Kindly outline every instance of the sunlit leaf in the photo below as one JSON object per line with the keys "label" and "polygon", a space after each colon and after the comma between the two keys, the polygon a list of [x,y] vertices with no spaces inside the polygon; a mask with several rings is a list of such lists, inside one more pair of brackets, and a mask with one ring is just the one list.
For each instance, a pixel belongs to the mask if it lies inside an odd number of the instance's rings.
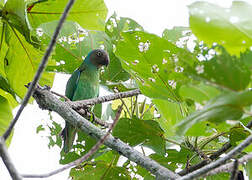
{"label": "sunlit leaf", "polygon": [[251,33],[252,25],[252,21],[250,17],[252,16],[252,6],[248,3],[240,1],[233,1],[231,8],[225,8],[203,1],[193,3],[189,6],[190,20],[190,26],[192,31],[198,38],[206,43],[211,46],[214,42],[224,46],[230,53],[234,54],[238,54],[243,51],[244,51],[252,45],[252,31]]}
{"label": "sunlit leaf", "polygon": [[[18,96],[23,97],[28,89],[23,85],[25,85],[32,81],[34,75],[43,56],[43,52],[36,49],[30,44],[26,42],[23,36],[19,32],[9,26],[6,32],[5,40],[7,38],[9,47],[5,57],[5,68],[6,78],[10,86]],[[54,77],[54,73],[43,73],[43,74],[40,80],[40,85],[51,85]]]}
{"label": "sunlit leaf", "polygon": [[177,26],[177,27],[172,28],[174,29],[165,29],[162,34],[162,37],[167,40],[173,43],[175,43],[181,38],[187,36],[191,34],[190,29],[188,27]]}
{"label": "sunlit leaf", "polygon": [[135,32],[121,33],[123,39],[117,44],[116,54],[120,59],[122,63],[124,69],[128,71],[137,81],[139,87],[142,93],[152,98],[162,99],[166,100],[171,99],[175,101],[179,101],[180,99],[176,93],[176,84],[179,84],[176,80],[180,80],[182,82],[187,78],[182,74],[182,70],[180,66],[175,64],[179,58],[187,60],[182,62],[184,63],[191,64],[194,60],[190,53],[183,49],[177,47],[171,43],[153,34],[146,33],[141,31],[137,31]]}
{"label": "sunlit leaf", "polygon": [[[84,28],[91,30],[104,30],[105,19],[107,15],[107,8],[103,0],[91,0],[93,1],[85,0],[76,0],[69,14],[67,19],[73,21],[77,22],[79,24]],[[27,10],[28,16],[32,26],[36,28],[41,24],[43,23],[50,22],[55,20],[59,20],[60,17],[63,12],[66,5],[68,1],[66,0],[43,0],[41,1],[37,1],[29,5]]]}
{"label": "sunlit leaf", "polygon": [[39,42],[37,38],[33,33],[32,35],[32,28],[27,18],[26,6],[26,2],[23,0],[7,0],[3,8],[2,12],[3,20],[4,18],[7,22],[7,24],[18,30],[21,34],[25,37],[26,41],[36,46],[37,47],[39,47]]}

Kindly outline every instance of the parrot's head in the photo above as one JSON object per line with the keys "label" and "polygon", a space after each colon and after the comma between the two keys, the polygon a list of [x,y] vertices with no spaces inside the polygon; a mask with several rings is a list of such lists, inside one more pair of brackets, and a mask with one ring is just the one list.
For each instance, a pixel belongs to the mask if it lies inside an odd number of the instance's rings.
{"label": "parrot's head", "polygon": [[98,49],[96,49],[92,51],[87,55],[89,56],[86,56],[90,58],[88,58],[90,62],[91,63],[98,68],[100,68],[102,66],[108,66],[109,62],[110,62],[108,54],[104,50]]}

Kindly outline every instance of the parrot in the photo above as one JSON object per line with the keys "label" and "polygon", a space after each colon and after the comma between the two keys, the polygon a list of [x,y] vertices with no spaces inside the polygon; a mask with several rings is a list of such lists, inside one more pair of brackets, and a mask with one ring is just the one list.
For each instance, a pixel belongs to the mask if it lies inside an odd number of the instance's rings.
{"label": "parrot", "polygon": [[[109,57],[106,51],[99,49],[95,49],[88,53],[88,54],[82,63],[72,74],[68,81],[66,86],[65,95],[68,99],[72,101],[83,100],[98,97],[99,95],[99,69],[103,66],[108,66],[110,61]],[[63,146],[63,150],[66,154],[67,153],[71,150],[77,131],[77,129],[69,123],[67,122],[65,123],[65,127],[63,130],[61,134],[63,138],[64,143]]]}

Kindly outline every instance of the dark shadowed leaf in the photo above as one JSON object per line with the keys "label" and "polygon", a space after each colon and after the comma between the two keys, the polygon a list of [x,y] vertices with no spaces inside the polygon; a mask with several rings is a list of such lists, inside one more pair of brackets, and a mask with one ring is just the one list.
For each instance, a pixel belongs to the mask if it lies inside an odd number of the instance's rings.
{"label": "dark shadowed leaf", "polygon": [[118,138],[119,138],[123,141],[130,144],[131,146],[135,146],[141,144],[143,144],[156,152],[160,154],[164,154],[165,146],[165,142],[163,138],[164,133],[157,122],[150,120],[141,120],[135,117],[131,119],[125,118],[121,118],[116,126],[113,131],[113,135]]}
{"label": "dark shadowed leaf", "polygon": [[250,132],[244,128],[244,127],[239,124],[239,125],[236,126],[230,129],[229,133],[230,143],[234,146],[240,141],[246,139],[250,134]]}
{"label": "dark shadowed leaf", "polygon": [[83,168],[79,169],[75,168],[71,169],[70,174],[71,177],[76,180],[82,180],[87,179],[92,180],[103,179],[107,179],[130,180],[130,174],[125,168],[121,167],[119,167],[108,162],[102,161],[98,161],[91,164],[87,163]]}

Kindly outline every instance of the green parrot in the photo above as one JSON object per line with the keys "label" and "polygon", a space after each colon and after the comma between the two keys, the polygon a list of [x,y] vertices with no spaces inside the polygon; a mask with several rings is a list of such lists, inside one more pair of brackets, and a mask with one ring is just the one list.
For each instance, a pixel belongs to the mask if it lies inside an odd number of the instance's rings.
{"label": "green parrot", "polygon": [[[65,93],[66,97],[73,101],[88,99],[98,97],[99,93],[99,68],[103,66],[108,66],[109,62],[110,61],[107,53],[103,50],[99,49],[95,49],[89,53],[82,63],[79,68],[74,71],[67,83]],[[65,153],[68,153],[72,147],[77,131],[77,129],[73,126],[67,122],[66,123],[65,127],[62,133],[63,138],[64,142],[63,149]]]}

